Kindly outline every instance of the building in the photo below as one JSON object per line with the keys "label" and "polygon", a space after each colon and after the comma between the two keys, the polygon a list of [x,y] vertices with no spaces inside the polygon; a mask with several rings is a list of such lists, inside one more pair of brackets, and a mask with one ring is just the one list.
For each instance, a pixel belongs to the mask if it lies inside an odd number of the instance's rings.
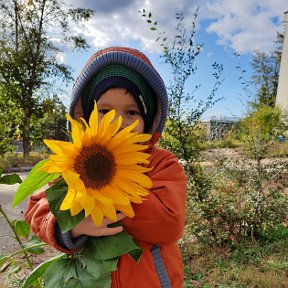
{"label": "building", "polygon": [[239,122],[239,118],[237,117],[221,117],[213,116],[206,120],[201,120],[200,125],[202,129],[206,132],[207,139],[210,140],[218,140],[223,139],[228,131],[230,131],[233,126],[238,122]]}
{"label": "building", "polygon": [[283,47],[280,66],[278,85],[276,99],[276,106],[280,107],[283,111],[288,111],[288,12],[287,10],[284,14],[284,20],[285,24],[284,29],[284,36]]}

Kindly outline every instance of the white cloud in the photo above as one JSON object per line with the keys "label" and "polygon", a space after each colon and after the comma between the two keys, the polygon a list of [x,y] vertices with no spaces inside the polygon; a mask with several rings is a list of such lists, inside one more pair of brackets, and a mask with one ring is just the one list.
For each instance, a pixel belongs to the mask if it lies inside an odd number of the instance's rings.
{"label": "white cloud", "polygon": [[213,33],[217,35],[218,39],[217,44],[233,49],[240,53],[248,53],[256,50],[267,51],[272,50],[277,31],[282,32],[283,27],[282,18],[285,9],[288,10],[287,0],[201,0],[194,0],[191,5],[192,0],[159,0],[155,1],[149,0],[141,1],[143,0],[101,0],[97,1],[85,0],[65,0],[75,7],[84,7],[94,9],[95,13],[92,20],[75,27],[82,30],[82,34],[86,37],[91,45],[96,49],[111,45],[124,45],[135,41],[140,43],[141,48],[147,51],[159,51],[160,47],[155,41],[158,34],[149,30],[149,26],[137,11],[143,8],[153,12],[153,19],[158,21],[158,31],[166,31],[167,35],[175,35],[175,29],[176,25],[175,12],[183,12],[184,14],[186,23],[190,25],[193,20],[193,15],[198,4],[199,8],[198,20],[200,24],[197,29],[200,29],[203,20],[208,21],[207,33]]}
{"label": "white cloud", "polygon": [[64,63],[65,61],[65,54],[61,52],[60,52],[56,54],[56,61],[60,63]]}
{"label": "white cloud", "polygon": [[273,1],[265,0],[261,1],[257,0],[244,0],[240,1],[236,0],[223,0],[221,1],[207,2],[206,12],[207,10],[206,19],[211,21],[207,29],[207,32],[212,33],[216,33],[219,39],[218,44],[229,47],[240,53],[247,53],[259,50],[269,52],[275,48],[273,41],[275,40],[277,32],[283,32],[283,25],[282,21],[284,12],[288,9],[287,0],[277,0]]}

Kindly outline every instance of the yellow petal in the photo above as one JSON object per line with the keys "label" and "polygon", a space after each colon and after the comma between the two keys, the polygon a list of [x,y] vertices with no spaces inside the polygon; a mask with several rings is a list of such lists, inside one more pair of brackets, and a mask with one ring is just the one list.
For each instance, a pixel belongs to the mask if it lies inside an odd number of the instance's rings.
{"label": "yellow petal", "polygon": [[126,171],[118,171],[118,176],[123,179],[128,179],[142,186],[147,188],[151,188],[153,185],[152,181],[151,180],[147,175],[136,173],[129,173]]}
{"label": "yellow petal", "polygon": [[81,205],[85,210],[85,215],[86,219],[89,215],[91,215],[93,208],[94,210],[95,203],[94,198],[87,194],[85,195],[83,195],[79,196],[79,200],[78,200]]}
{"label": "yellow petal", "polygon": [[132,137],[127,141],[130,143],[141,143],[146,142],[150,140],[152,136],[151,134],[138,134]]}
{"label": "yellow petal", "polygon": [[70,210],[71,216],[74,216],[81,212],[83,209],[83,207],[76,197],[72,203]]}
{"label": "yellow petal", "polygon": [[92,135],[92,130],[89,126],[85,120],[86,119],[80,118],[83,123],[85,127],[85,131],[82,137],[82,146],[89,146],[93,144]]}
{"label": "yellow petal", "polygon": [[65,197],[60,206],[60,210],[68,210],[70,209],[75,198],[75,193],[73,191],[69,190],[68,191]]}
{"label": "yellow petal", "polygon": [[113,200],[106,197],[105,197],[95,190],[93,191],[93,195],[90,193],[88,194],[92,195],[95,200],[95,203],[97,203],[97,206],[100,207],[101,210],[104,215],[113,221],[115,221],[117,220],[115,208],[113,204]]}
{"label": "yellow petal", "polygon": [[59,154],[65,154],[70,152],[70,153],[74,152],[75,148],[75,144],[74,146],[73,143],[62,141],[56,140],[44,139],[43,141],[47,147],[48,146],[54,153]]}
{"label": "yellow petal", "polygon": [[97,226],[100,226],[102,224],[103,220],[103,214],[100,208],[100,207],[96,206],[98,205],[96,203],[91,213],[91,216],[94,222]]}
{"label": "yellow petal", "polygon": [[90,116],[89,120],[89,124],[91,131],[91,137],[97,135],[98,131],[98,113],[96,101],[94,103],[94,108]]}
{"label": "yellow petal", "polygon": [[110,111],[104,115],[100,122],[98,129],[98,137],[101,138],[105,135],[108,128],[111,122],[112,122],[114,118],[116,113],[115,110],[112,110]]}
{"label": "yellow petal", "polygon": [[41,168],[41,169],[39,170],[44,171],[48,173],[60,173],[64,170],[55,165],[52,161],[48,160]]}
{"label": "yellow petal", "polygon": [[73,119],[72,118],[70,115],[66,115],[67,119],[70,121],[71,125],[71,132],[72,140],[75,146],[77,147],[81,147],[82,143],[81,141],[82,139],[83,132],[83,128],[81,124],[77,121]]}
{"label": "yellow petal", "polygon": [[107,145],[105,144],[109,141],[111,141],[111,139],[120,128],[121,127],[122,119],[120,115],[113,123],[112,123],[108,126],[105,132],[102,137],[99,137],[98,143],[101,145]]}
{"label": "yellow petal", "polygon": [[[147,147],[146,145],[130,144],[132,145],[121,145],[123,146],[116,148],[118,149],[110,149],[113,151],[113,155],[116,157],[117,157],[124,154],[136,153],[137,152],[143,150],[143,146],[144,147],[148,148]],[[144,153],[148,156],[146,158],[150,157],[150,154],[146,153]],[[140,152],[143,153],[145,152]]]}
{"label": "yellow petal", "polygon": [[[63,177],[68,186],[69,187],[73,187],[74,191],[77,191],[77,186],[81,184],[78,184],[79,181],[81,181],[78,174],[72,171],[67,170],[69,171],[64,171],[62,174]],[[83,194],[86,192],[82,191],[80,192]]]}
{"label": "yellow petal", "polygon": [[116,165],[125,165],[142,164],[147,164],[151,163],[147,159],[151,155],[144,153],[139,152],[135,152],[133,153],[128,153],[124,155],[118,155],[118,156],[115,160]]}
{"label": "yellow petal", "polygon": [[122,188],[122,187],[116,185],[110,184],[112,185],[107,185],[102,191],[106,198],[107,197],[113,200],[113,204],[115,204],[128,205],[130,201],[129,200],[127,196],[128,196]]}
{"label": "yellow petal", "polygon": [[125,215],[131,218],[133,218],[135,215],[133,210],[130,204],[128,205],[121,205],[115,204],[115,208],[119,211],[123,212]]}
{"label": "yellow petal", "polygon": [[142,198],[139,196],[146,196],[150,193],[146,189],[138,184],[126,179],[124,180],[118,177],[115,181],[115,185],[119,186],[127,194],[130,199],[134,199],[133,200],[132,202],[137,203],[142,203]]}

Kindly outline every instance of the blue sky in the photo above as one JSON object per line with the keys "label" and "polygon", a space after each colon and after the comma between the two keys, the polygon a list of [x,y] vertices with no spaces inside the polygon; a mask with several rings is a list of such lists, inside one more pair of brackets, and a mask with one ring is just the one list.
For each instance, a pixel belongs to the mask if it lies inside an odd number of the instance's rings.
{"label": "blue sky", "polygon": [[[63,49],[63,53],[59,54],[59,59],[73,68],[75,78],[91,54],[102,48],[115,45],[130,46],[142,50],[150,59],[168,85],[171,74],[168,66],[160,63],[161,48],[155,41],[157,33],[150,31],[148,26],[138,12],[144,8],[152,12],[153,16],[158,22],[158,31],[164,31],[169,35],[174,35],[176,25],[175,12],[184,13],[186,29],[190,30],[196,8],[199,8],[196,27],[197,33],[196,42],[205,44],[203,50],[196,60],[197,72],[190,79],[189,85],[202,84],[195,97],[204,100],[211,91],[213,83],[212,76],[212,64],[216,62],[223,65],[224,69],[223,77],[224,81],[216,96],[224,98],[203,115],[207,118],[214,115],[219,117],[230,116],[243,117],[247,109],[248,93],[244,90],[239,77],[244,75],[246,81],[250,81],[252,52],[258,50],[268,53],[274,50],[275,46],[274,42],[277,31],[282,32],[284,28],[283,13],[288,10],[288,0],[180,0],[99,0],[95,1],[87,0],[66,0],[67,6],[91,8],[95,10],[94,18],[89,21],[73,27],[75,31],[85,36],[91,47],[87,52],[72,53],[67,50]],[[67,107],[70,101],[69,94],[72,89],[69,85],[66,94],[61,97]],[[243,75],[237,68],[239,59],[242,70],[247,70]],[[234,52],[239,53],[240,57],[235,57]]]}

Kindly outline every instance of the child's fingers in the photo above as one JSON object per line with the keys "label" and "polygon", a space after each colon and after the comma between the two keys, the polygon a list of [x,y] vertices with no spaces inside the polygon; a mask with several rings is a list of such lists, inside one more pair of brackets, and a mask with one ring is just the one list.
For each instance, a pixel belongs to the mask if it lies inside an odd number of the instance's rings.
{"label": "child's fingers", "polygon": [[126,215],[120,212],[121,213],[117,213],[117,215],[116,213],[117,219],[115,222],[107,218],[104,218],[101,226],[104,227],[102,226],[106,226],[110,224],[114,223],[118,221],[120,221],[127,217]]}

